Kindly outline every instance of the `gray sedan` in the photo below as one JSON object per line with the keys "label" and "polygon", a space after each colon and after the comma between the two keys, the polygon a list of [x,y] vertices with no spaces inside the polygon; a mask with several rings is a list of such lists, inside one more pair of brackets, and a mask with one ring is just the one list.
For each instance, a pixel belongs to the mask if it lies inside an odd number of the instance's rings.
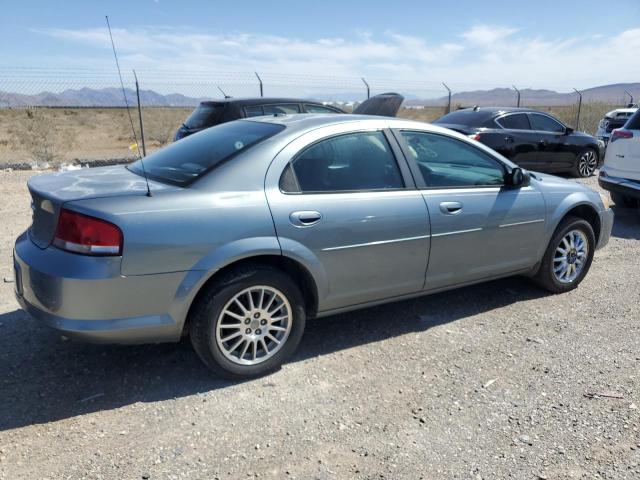
{"label": "gray sedan", "polygon": [[188,334],[198,355],[216,373],[229,377],[254,377],[275,369],[294,351],[303,333],[306,319],[418,296],[510,275],[528,275],[551,292],[565,292],[577,287],[589,270],[595,250],[608,242],[614,217],[605,197],[579,184],[543,174],[526,172],[485,146],[453,131],[418,122],[358,115],[295,115],[253,118],[220,125],[177,142],[133,164],[37,176],[28,181],[33,201],[33,225],[16,240],[14,255],[17,300],[29,314],[69,336],[91,341],[124,343],[171,342]]}

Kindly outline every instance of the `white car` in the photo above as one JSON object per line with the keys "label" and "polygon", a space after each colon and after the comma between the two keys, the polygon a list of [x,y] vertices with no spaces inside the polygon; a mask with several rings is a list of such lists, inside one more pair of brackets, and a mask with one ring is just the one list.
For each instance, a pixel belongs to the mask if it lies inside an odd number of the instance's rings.
{"label": "white car", "polygon": [[625,123],[623,127],[612,131],[610,141],[606,151],[604,163],[599,174],[599,183],[602,188],[609,191],[614,202],[619,206],[636,207],[640,202],[640,111],[637,112]]}
{"label": "white car", "polygon": [[600,120],[595,136],[599,140],[603,141],[606,145],[610,140],[611,132],[616,129],[623,127],[626,122],[639,108],[634,105],[629,105],[629,108],[621,108],[610,111],[606,113],[604,118]]}

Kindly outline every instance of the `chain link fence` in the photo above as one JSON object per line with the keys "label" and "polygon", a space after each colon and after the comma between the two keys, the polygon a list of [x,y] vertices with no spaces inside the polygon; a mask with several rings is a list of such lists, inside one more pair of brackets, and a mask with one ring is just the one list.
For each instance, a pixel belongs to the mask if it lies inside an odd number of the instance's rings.
{"label": "chain link fence", "polygon": [[[130,114],[139,139],[134,72],[123,72],[124,95],[116,71],[0,67],[0,168],[43,168],[69,164],[99,164],[131,161],[139,156],[131,126]],[[398,116],[424,121],[433,121],[451,109],[480,105],[517,105],[516,91],[509,87],[494,89],[485,85],[406,81],[375,78],[342,77],[254,72],[184,72],[139,70],[138,75],[147,148],[148,152],[170,143],[177,128],[201,101],[231,97],[283,97],[313,99],[336,105],[347,111],[369,96],[391,91],[404,94],[406,101]],[[546,97],[538,91],[521,90],[520,105],[534,107],[552,113],[569,125],[575,126],[578,112],[578,95],[571,91],[560,94],[552,92]],[[628,100],[623,93],[619,99],[603,101],[597,97],[583,96],[578,129],[593,134],[605,112],[624,105]],[[448,97],[448,87],[454,96]]]}

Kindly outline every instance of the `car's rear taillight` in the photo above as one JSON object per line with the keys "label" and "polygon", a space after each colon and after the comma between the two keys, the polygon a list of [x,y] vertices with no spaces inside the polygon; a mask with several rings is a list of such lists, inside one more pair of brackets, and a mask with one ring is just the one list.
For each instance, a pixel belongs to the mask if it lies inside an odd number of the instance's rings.
{"label": "car's rear taillight", "polygon": [[110,256],[121,255],[122,251],[123,237],[121,230],[115,225],[107,221],[85,215],[63,208],[60,213],[53,244],[57,247],[71,252],[88,255]]}
{"label": "car's rear taillight", "polygon": [[613,142],[620,139],[626,139],[633,138],[633,132],[629,130],[623,129],[616,129],[612,131],[611,135],[610,142]]}
{"label": "car's rear taillight", "polygon": [[471,134],[467,136],[473,140],[480,141],[481,137],[482,136],[478,133],[474,133],[476,134]]}

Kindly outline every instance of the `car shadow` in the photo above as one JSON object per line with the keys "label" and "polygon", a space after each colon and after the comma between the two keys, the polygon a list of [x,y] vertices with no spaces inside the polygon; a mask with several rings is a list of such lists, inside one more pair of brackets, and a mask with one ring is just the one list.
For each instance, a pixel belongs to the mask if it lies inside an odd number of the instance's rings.
{"label": "car shadow", "polygon": [[[192,395],[224,388],[240,383],[216,378],[203,365],[192,350],[188,341],[175,344],[132,346],[115,346],[83,344],[67,340],[31,319],[21,310],[0,314],[0,431],[59,420],[99,411],[113,409],[139,402],[152,402]],[[548,295],[525,279],[509,278],[419,298],[309,321],[301,344],[289,364],[410,333],[426,331],[436,326],[459,320],[506,305]],[[265,378],[253,381],[265,382]]]}
{"label": "car shadow", "polygon": [[636,208],[629,208],[613,205],[612,208],[614,211],[614,222],[611,235],[618,238],[637,240],[640,240],[640,209]]}

